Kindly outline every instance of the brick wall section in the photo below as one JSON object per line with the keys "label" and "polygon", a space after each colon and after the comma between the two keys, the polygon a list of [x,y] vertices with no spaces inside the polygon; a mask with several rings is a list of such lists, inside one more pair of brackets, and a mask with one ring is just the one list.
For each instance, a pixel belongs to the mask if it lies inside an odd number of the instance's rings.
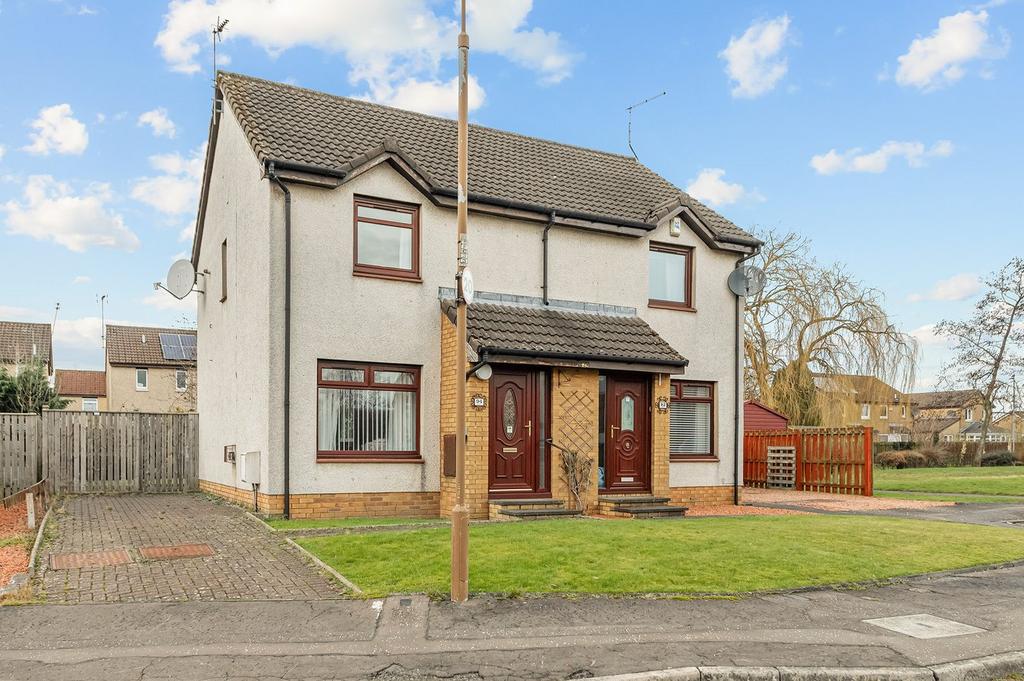
{"label": "brick wall section", "polygon": [[[488,382],[472,377],[467,380],[465,405],[467,434],[466,457],[466,499],[472,518],[484,519],[488,518],[488,493],[489,387]],[[456,329],[442,312],[440,316],[441,347],[440,434],[442,439],[438,446],[443,458],[443,436],[455,432],[455,390],[454,369]],[[440,468],[440,515],[448,517],[455,502],[456,490],[455,477],[445,477],[443,462]],[[471,407],[471,401],[474,394],[484,395],[488,405],[482,408]]]}
{"label": "brick wall section", "polygon": [[731,505],[733,501],[733,489],[731,485],[721,486],[681,487],[670,488],[665,496],[670,497],[672,504],[690,507],[705,505]]}
{"label": "brick wall section", "polygon": [[[585,498],[585,504],[588,511],[596,508],[598,479],[597,463],[598,459],[599,397],[598,372],[594,370],[566,368],[555,368],[551,374],[551,389],[552,401],[551,410],[552,422],[550,430],[553,441],[560,446],[585,454],[593,460],[591,483]],[[564,500],[567,508],[571,508],[575,505],[562,473],[560,450],[553,447],[550,454],[552,498]]]}
{"label": "brick wall section", "polygon": [[662,411],[657,407],[660,399],[668,400],[670,396],[671,379],[670,375],[652,375],[651,382],[650,402],[652,417],[651,481],[651,493],[656,496],[665,497],[669,496],[669,432],[670,414],[668,410]]}
{"label": "brick wall section", "polygon": [[[358,517],[439,517],[439,494],[435,492],[381,492],[377,493],[337,493],[291,494],[291,517],[295,519],[312,519]],[[200,480],[200,490],[223,498],[249,509],[253,509],[253,496],[249,491],[208,481]],[[259,511],[271,515],[283,515],[284,495],[270,495],[259,493]]]}

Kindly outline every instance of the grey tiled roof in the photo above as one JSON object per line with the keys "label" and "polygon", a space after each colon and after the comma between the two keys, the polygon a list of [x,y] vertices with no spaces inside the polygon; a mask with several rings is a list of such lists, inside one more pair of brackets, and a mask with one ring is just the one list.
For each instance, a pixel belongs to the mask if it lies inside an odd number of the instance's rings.
{"label": "grey tiled roof", "polygon": [[[277,160],[337,171],[347,170],[384,150],[402,150],[435,191],[456,189],[456,121],[221,71],[217,81],[260,161]],[[553,142],[486,127],[470,125],[469,183],[471,195],[608,217],[611,222],[656,224],[658,213],[681,203],[691,208],[719,240],[750,244],[758,240],[635,160],[635,158]]]}
{"label": "grey tiled roof", "polygon": [[916,407],[926,409],[951,408],[957,408],[971,406],[978,404],[984,399],[982,395],[978,390],[969,389],[967,390],[956,390],[912,393],[909,398]]}
{"label": "grey tiled roof", "polygon": [[43,362],[50,363],[52,340],[51,325],[47,323],[36,323],[5,321],[0,321],[0,363],[7,364],[12,364],[29,361],[34,357]]}
{"label": "grey tiled roof", "polygon": [[[478,353],[486,350],[493,354],[517,354],[554,358],[561,357],[595,361],[659,364],[682,368],[688,362],[652,329],[645,321],[635,316],[577,312],[552,308],[475,303],[468,308],[467,329],[470,346]],[[450,299],[440,303],[450,319],[454,319],[454,305]]]}
{"label": "grey tiled roof", "polygon": [[164,359],[159,333],[197,336],[195,329],[186,329],[110,325],[106,325],[106,349],[107,361],[112,365],[128,365],[142,367],[196,367],[196,360],[172,360]]}

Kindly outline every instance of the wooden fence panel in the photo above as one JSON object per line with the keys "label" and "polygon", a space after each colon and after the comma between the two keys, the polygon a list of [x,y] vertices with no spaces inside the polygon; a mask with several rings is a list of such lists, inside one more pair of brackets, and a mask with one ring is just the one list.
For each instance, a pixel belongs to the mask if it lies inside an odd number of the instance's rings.
{"label": "wooden fence panel", "polygon": [[41,479],[40,434],[39,416],[32,414],[16,414],[2,413],[0,417],[0,498],[10,495],[34,484]]}
{"label": "wooden fence panel", "polygon": [[795,428],[773,431],[748,431],[744,433],[743,465],[745,485],[753,487],[767,487],[768,471],[768,448],[773,447],[794,447],[796,454],[795,489],[805,491],[865,495],[873,495],[872,446],[872,429],[855,428]]}

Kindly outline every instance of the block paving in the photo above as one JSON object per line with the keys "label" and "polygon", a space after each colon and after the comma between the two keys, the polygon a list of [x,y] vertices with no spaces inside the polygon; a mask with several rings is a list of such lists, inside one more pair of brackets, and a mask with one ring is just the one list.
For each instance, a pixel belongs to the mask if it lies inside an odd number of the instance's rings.
{"label": "block paving", "polygon": [[[296,549],[248,517],[239,508],[198,495],[157,494],[151,495],[81,496],[67,498],[59,511],[51,515],[53,540],[41,549],[45,556],[125,551],[131,562],[95,567],[68,564],[66,569],[51,569],[49,560],[42,560],[36,586],[40,596],[52,603],[253,600],[317,600],[343,597],[343,589],[307,561]],[[142,553],[143,546],[178,551],[182,545],[207,545],[212,554],[201,557],[151,560]]]}

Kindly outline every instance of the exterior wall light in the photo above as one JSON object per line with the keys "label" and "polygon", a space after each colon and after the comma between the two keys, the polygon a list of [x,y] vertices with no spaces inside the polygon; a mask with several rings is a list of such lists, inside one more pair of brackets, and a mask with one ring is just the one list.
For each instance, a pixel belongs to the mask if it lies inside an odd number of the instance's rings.
{"label": "exterior wall light", "polygon": [[474,376],[479,379],[485,381],[489,380],[493,373],[492,367],[488,364],[483,364],[474,371]]}

